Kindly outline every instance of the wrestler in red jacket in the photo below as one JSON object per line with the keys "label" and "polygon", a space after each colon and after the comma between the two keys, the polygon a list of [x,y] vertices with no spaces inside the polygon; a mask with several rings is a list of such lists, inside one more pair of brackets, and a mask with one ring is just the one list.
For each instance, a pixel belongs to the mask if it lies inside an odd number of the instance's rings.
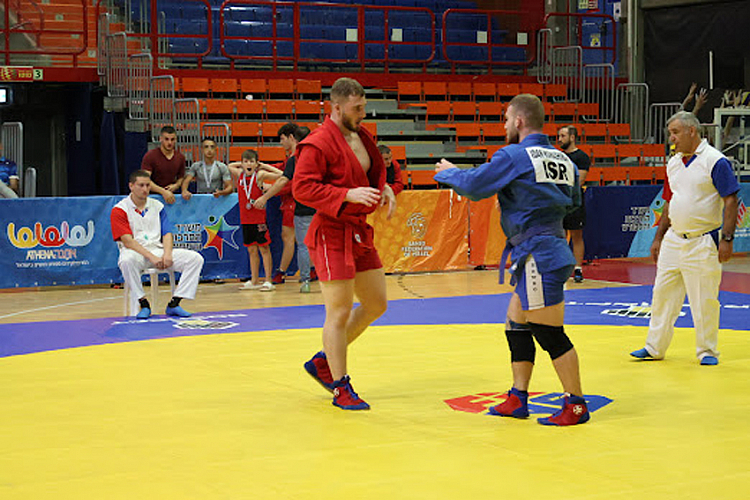
{"label": "wrestler in red jacket", "polygon": [[[369,409],[369,405],[354,392],[347,371],[347,346],[387,309],[384,272],[373,239],[373,230],[365,218],[380,205],[389,203],[389,216],[395,209],[395,197],[391,188],[386,184],[386,169],[373,137],[360,125],[365,115],[364,89],[357,81],[341,77],[331,88],[331,117],[297,146],[298,159],[293,182],[293,195],[298,201],[317,210],[305,239],[320,279],[326,310],[326,319],[323,329],[323,349],[305,364],[305,369],[322,385],[334,393],[333,404],[344,409],[355,410]],[[361,304],[352,310],[355,290]]]}

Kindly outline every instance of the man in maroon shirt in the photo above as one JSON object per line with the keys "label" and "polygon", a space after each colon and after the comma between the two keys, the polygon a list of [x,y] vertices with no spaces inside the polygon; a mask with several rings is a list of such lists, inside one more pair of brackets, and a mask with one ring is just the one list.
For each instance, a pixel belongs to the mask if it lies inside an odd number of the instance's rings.
{"label": "man in maroon shirt", "polygon": [[174,193],[181,189],[182,182],[185,175],[185,157],[175,149],[176,141],[176,132],[173,126],[163,126],[160,132],[160,147],[150,151],[143,156],[141,169],[151,173],[151,193],[160,194],[168,204],[172,204],[176,201]]}

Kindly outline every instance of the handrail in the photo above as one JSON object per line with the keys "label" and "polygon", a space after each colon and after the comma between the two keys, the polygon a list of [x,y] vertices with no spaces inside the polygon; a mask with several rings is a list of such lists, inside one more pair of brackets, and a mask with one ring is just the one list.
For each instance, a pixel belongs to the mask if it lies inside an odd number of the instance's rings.
{"label": "handrail", "polygon": [[[553,13],[545,14],[544,21],[544,26],[549,28],[549,19],[557,17],[577,19],[576,29],[576,40],[571,40],[570,20],[568,22],[566,31],[566,38],[565,42],[562,46],[581,46],[584,50],[603,51],[611,51],[611,56],[609,61],[602,60],[601,62],[615,64],[617,57],[617,30],[615,29],[616,23],[614,17],[606,14],[584,13]],[[584,44],[582,29],[584,18],[590,18],[603,19],[605,24],[607,21],[611,22],[612,30],[612,45],[603,45],[599,47]]]}
{"label": "handrail", "polygon": [[[20,54],[53,55],[73,56],[73,66],[78,66],[78,56],[82,54],[87,50],[89,42],[88,33],[88,9],[86,0],[80,0],[81,8],[83,17],[81,29],[51,29],[45,26],[44,11],[36,1],[32,0],[27,3],[37,9],[41,9],[41,15],[40,26],[32,29],[21,27],[30,23],[21,23],[10,27],[10,0],[3,0],[5,9],[4,16],[4,25],[1,29],[5,43],[0,52],[4,57],[5,64],[10,64],[11,55]],[[66,48],[52,47],[47,47],[40,45],[43,41],[43,36],[52,34],[61,35],[76,35],[82,37],[80,46]],[[35,36],[38,46],[34,49],[11,49],[10,38],[12,34],[29,34]],[[23,4],[19,0],[15,8],[20,9]]]}

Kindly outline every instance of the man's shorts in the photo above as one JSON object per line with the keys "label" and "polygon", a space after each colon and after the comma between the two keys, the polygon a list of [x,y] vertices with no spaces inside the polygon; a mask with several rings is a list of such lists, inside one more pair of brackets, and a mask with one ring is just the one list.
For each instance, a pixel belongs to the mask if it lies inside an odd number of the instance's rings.
{"label": "man's shorts", "polygon": [[282,225],[286,227],[294,227],[294,207],[292,206],[291,208],[281,207],[282,217]]}
{"label": "man's shorts", "polygon": [[[317,229],[314,249],[308,246],[311,259],[321,281],[344,280],[354,279],[357,273],[382,268],[382,264],[377,251],[372,244],[372,229],[368,227],[369,236],[361,233],[366,230],[360,227],[353,231],[346,229],[342,226],[324,226]],[[350,241],[347,242],[347,231],[351,231]]]}
{"label": "man's shorts", "polygon": [[585,206],[583,205],[574,211],[565,216],[563,220],[563,228],[566,230],[580,230],[584,228],[586,221],[586,213]]}
{"label": "man's shorts", "polygon": [[271,242],[267,224],[263,223],[264,224],[242,224],[243,234],[243,241],[245,246],[257,245],[260,246],[268,246]]}
{"label": "man's shorts", "polygon": [[516,283],[515,293],[519,296],[524,311],[539,309],[555,305],[564,301],[564,285],[575,267],[571,265],[544,273],[540,273],[533,255],[529,255],[524,266],[520,267],[515,273]]}

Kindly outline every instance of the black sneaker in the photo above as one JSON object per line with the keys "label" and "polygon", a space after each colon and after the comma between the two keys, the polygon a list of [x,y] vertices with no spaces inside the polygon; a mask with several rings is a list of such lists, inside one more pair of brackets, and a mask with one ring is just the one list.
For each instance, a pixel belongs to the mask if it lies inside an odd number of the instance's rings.
{"label": "black sneaker", "polygon": [[575,269],[574,274],[574,281],[575,283],[579,283],[583,282],[583,278],[582,269]]}

